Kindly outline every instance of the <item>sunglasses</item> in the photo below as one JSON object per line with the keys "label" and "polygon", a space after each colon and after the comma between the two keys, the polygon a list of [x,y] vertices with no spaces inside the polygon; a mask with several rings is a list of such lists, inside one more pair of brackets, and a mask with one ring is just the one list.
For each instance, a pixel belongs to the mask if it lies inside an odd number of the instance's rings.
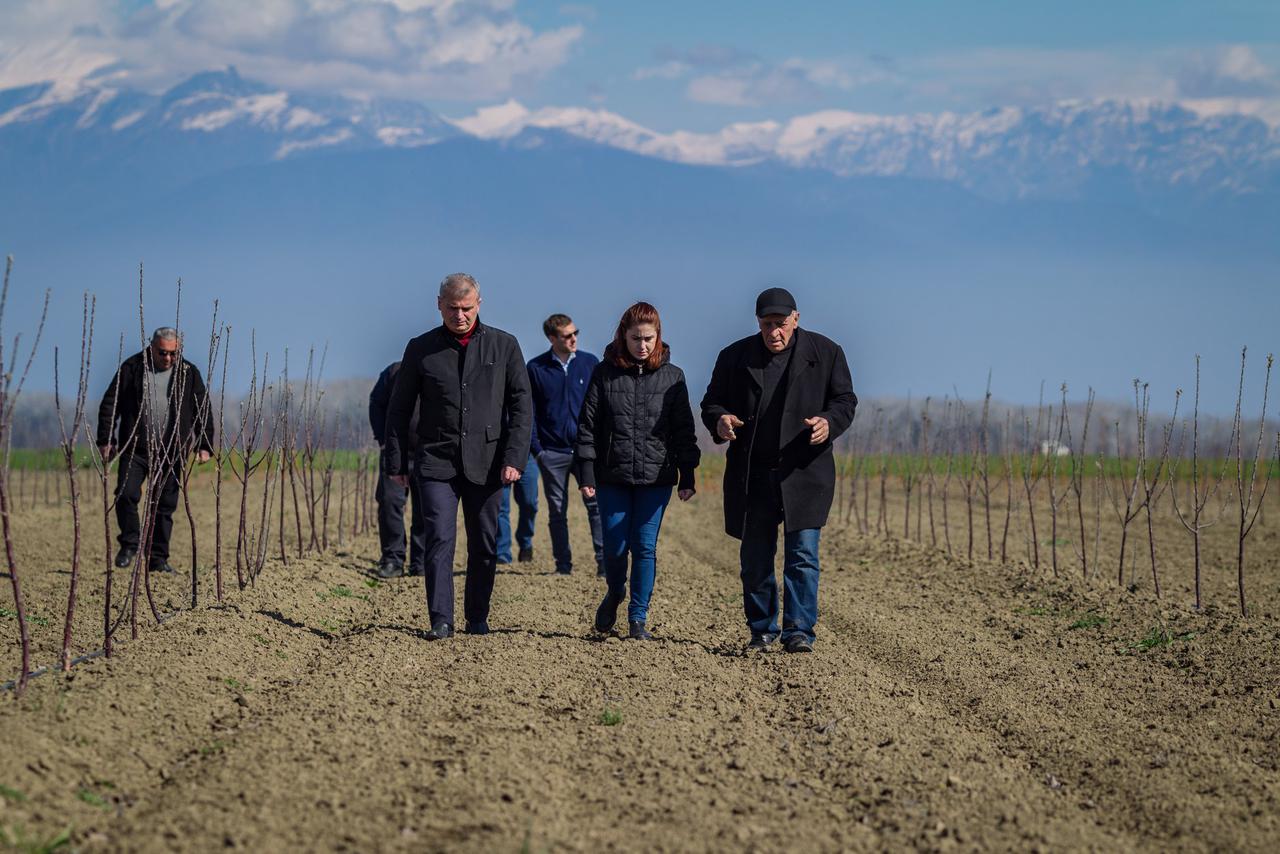
{"label": "sunglasses", "polygon": [[175,357],[179,351],[177,349],[169,350],[159,349],[154,351],[157,356],[168,357]]}
{"label": "sunglasses", "polygon": [[579,330],[573,330],[571,331],[557,334],[557,337],[562,340],[568,340],[579,336]]}

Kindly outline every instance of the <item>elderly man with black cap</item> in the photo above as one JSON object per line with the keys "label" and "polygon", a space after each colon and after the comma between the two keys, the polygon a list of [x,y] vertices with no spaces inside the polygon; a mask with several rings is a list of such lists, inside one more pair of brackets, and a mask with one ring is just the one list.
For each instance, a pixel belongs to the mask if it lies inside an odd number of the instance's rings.
{"label": "elderly man with black cap", "polygon": [[[729,442],[724,480],[725,531],[741,541],[740,560],[746,619],[752,635],[748,648],[764,650],[780,639],[787,652],[812,652],[817,618],[820,531],[827,520],[836,487],[833,442],[851,425],[857,402],[843,348],[824,336],[800,327],[795,298],[784,288],[769,288],[755,301],[759,331],[721,350],[701,406],[702,419],[717,444]],[[783,526],[783,622],[779,632],[777,586],[774,567],[779,525]]]}

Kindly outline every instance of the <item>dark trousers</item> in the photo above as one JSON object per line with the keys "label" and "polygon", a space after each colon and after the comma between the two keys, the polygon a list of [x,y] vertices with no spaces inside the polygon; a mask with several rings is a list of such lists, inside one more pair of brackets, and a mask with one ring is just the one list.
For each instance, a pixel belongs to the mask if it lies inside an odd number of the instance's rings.
{"label": "dark trousers", "polygon": [[[416,479],[414,475],[410,474],[410,485],[408,489],[399,485],[380,472],[375,493],[375,497],[378,507],[378,521],[382,560],[392,560],[402,565],[405,561],[405,532],[404,517],[405,505]],[[422,571],[425,546],[425,527],[418,497],[412,500],[408,566],[410,571],[416,573]]]}
{"label": "dark trousers", "polygon": [[537,490],[539,471],[537,463],[531,455],[519,480],[515,484],[503,487],[499,517],[499,531],[497,547],[497,560],[501,564],[512,562],[512,529],[510,519],[510,506],[513,493],[518,510],[518,520],[514,533],[515,543],[521,551],[532,548],[538,504]]}
{"label": "dark trousers", "polygon": [[[143,487],[148,481],[151,468],[145,453],[135,449],[126,453],[120,458],[115,499],[115,508],[119,531],[117,539],[122,548],[139,550],[142,534],[138,507],[141,500]],[[165,466],[165,470],[157,473],[155,488],[159,489],[151,535],[149,560],[153,564],[167,562],[169,555],[169,545],[173,527],[173,515],[176,509],[180,492],[178,472],[171,466]]]}
{"label": "dark trousers", "polygon": [[[549,530],[556,570],[565,571],[572,569],[572,556],[567,519],[569,496],[569,479],[574,458],[572,454],[545,449],[537,458],[537,464],[541,471],[548,508]],[[583,496],[583,502],[587,512],[593,547],[595,562],[598,568],[604,566],[604,554],[602,540],[601,515],[596,499]]]}
{"label": "dark trousers", "polygon": [[[740,550],[740,563],[746,621],[753,634],[777,633],[779,604],[775,565],[779,525],[784,522],[780,491],[771,474],[757,475],[753,473],[748,490],[748,508]],[[818,615],[819,557],[820,527],[784,532],[783,539],[783,616],[781,633],[784,640],[793,635],[801,635],[813,643]]]}
{"label": "dark trousers", "polygon": [[458,507],[461,502],[467,541],[467,557],[464,596],[464,615],[467,622],[473,624],[487,621],[496,568],[496,548],[499,509],[502,491],[501,485],[476,485],[458,476],[448,480],[418,478],[417,490],[422,506],[425,531],[424,565],[428,610],[432,625],[441,621],[454,625],[453,562],[456,544]]}

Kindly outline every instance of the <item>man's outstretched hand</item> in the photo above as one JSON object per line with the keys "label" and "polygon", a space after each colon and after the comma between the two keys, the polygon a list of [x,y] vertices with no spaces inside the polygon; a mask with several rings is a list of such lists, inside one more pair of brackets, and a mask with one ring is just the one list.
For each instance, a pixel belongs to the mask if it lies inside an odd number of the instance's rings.
{"label": "man's outstretched hand", "polygon": [[726,413],[720,417],[717,423],[717,433],[720,438],[727,441],[731,441],[736,439],[736,428],[743,426],[744,422],[736,416],[731,414]]}

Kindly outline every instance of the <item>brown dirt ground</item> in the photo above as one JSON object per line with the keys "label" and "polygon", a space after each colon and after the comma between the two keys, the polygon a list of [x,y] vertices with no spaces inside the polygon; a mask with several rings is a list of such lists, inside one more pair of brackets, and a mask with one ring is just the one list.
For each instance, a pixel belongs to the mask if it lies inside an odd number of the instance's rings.
{"label": "brown dirt ground", "polygon": [[[745,654],[735,543],[721,533],[719,496],[710,484],[692,504],[672,507],[664,527],[651,623],[658,643],[594,638],[588,625],[602,588],[592,573],[554,577],[541,518],[534,563],[509,567],[497,578],[491,636],[427,643],[420,579],[376,583],[364,574],[377,555],[374,537],[349,539],[326,557],[270,565],[258,585],[156,627],[148,612],[138,641],[124,640],[116,657],[34,680],[22,699],[0,698],[0,828],[16,840],[46,841],[66,827],[83,850],[202,850],[227,846],[260,850],[648,850],[1097,849],[1270,850],[1280,835],[1280,529],[1271,520],[1250,539],[1253,617],[1235,615],[1232,534],[1215,528],[1206,563],[1207,609],[1190,609],[1188,540],[1164,520],[1165,598],[1156,603],[1140,574],[1133,590],[1113,586],[1115,541],[1110,531],[1101,542],[1099,581],[1081,583],[1075,554],[1064,558],[1062,579],[1026,567],[1021,545],[1009,563],[964,560],[907,540],[861,536],[837,523],[824,532],[819,644],[814,655]],[[15,522],[31,609],[49,624],[33,626],[37,664],[55,661],[67,575],[69,525],[61,509],[18,511]],[[95,568],[86,571],[78,653],[99,645],[102,528],[89,522],[85,530]],[[157,577],[157,601],[165,610],[185,602],[185,580]],[[4,672],[16,671],[13,619],[0,619]],[[577,554],[588,554],[580,506],[571,517]],[[187,567],[185,522],[180,515],[173,562]],[[201,505],[201,543],[212,543],[209,507]]]}

